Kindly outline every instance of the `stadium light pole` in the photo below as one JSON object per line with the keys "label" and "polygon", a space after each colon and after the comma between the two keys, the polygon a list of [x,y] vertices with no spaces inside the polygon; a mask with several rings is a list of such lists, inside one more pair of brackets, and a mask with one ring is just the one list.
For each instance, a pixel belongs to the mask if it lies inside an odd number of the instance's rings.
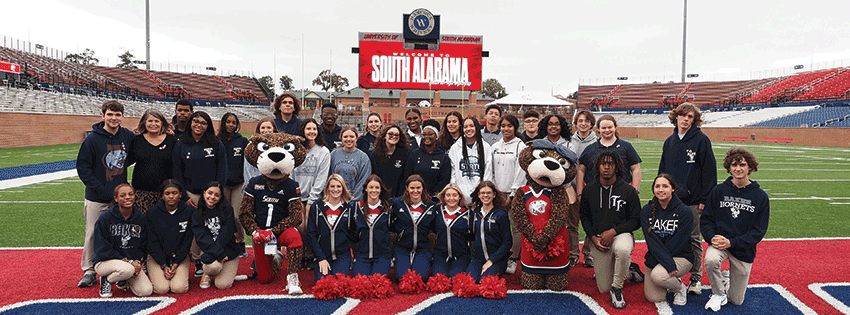
{"label": "stadium light pole", "polygon": [[687,0],[684,0],[684,4],[683,25],[683,32],[682,63],[681,82],[684,83],[686,76],[686,45],[687,23]]}
{"label": "stadium light pole", "polygon": [[149,0],[145,0],[146,12],[145,18],[146,26],[146,70],[150,70],[150,31],[149,8]]}

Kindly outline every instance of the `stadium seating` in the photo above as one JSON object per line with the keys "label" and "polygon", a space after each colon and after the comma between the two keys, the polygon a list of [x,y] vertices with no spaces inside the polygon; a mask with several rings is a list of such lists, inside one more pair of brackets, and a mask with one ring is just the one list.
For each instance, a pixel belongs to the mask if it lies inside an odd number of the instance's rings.
{"label": "stadium seating", "polygon": [[850,106],[816,106],[814,107],[807,107],[807,110],[778,118],[765,121],[750,125],[752,127],[819,127],[839,122],[850,116]]}

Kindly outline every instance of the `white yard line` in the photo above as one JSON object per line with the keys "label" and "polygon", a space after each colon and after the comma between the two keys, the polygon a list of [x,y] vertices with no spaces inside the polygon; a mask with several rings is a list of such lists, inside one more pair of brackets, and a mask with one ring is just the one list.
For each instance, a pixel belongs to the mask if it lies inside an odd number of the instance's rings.
{"label": "white yard line", "polygon": [[37,175],[5,180],[0,181],[0,189],[14,188],[39,183],[60,179],[77,176],[76,169],[72,170],[69,170],[51,173]]}

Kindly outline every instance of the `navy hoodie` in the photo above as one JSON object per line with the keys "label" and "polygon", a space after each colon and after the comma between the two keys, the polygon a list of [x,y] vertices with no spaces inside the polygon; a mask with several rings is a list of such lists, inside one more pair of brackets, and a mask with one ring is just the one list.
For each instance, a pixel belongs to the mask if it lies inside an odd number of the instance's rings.
{"label": "navy hoodie", "polygon": [[186,205],[186,202],[178,202],[177,207],[173,215],[166,210],[165,202],[161,200],[146,212],[146,217],[149,225],[148,234],[148,254],[161,266],[166,266],[170,264],[180,264],[188,255],[193,238],[192,227],[191,225],[194,209]]}
{"label": "navy hoodie", "polygon": [[334,261],[345,255],[351,255],[349,241],[356,232],[353,221],[351,219],[353,212],[352,203],[343,202],[337,210],[340,211],[332,225],[328,218],[327,211],[331,209],[322,201],[318,201],[311,206],[308,214],[307,241],[315,256],[318,261],[326,260],[330,261]]}
{"label": "navy hoodie", "polygon": [[676,193],[680,200],[687,205],[693,205],[704,204],[711,190],[717,183],[717,167],[710,139],[701,131],[699,127],[692,126],[680,140],[678,134],[678,127],[674,129],[673,134],[667,138],[664,144],[658,172],[670,174],[680,186]]}
{"label": "navy hoodie", "polygon": [[352,241],[357,243],[354,251],[355,257],[360,257],[370,259],[379,257],[390,258],[391,254],[389,246],[390,233],[391,211],[385,211],[390,205],[381,204],[378,209],[381,213],[377,215],[371,225],[364,217],[364,211],[369,211],[369,207],[364,200],[354,201],[354,217],[356,232],[352,237]]}
{"label": "navy hoodie", "polygon": [[451,178],[451,173],[452,163],[446,152],[441,148],[438,145],[432,153],[428,153],[423,146],[411,152],[406,167],[404,178],[408,178],[411,174],[417,174],[421,176],[426,184],[426,190],[430,196],[434,196],[440,192],[449,182]]}
{"label": "navy hoodie", "polygon": [[371,157],[374,150],[376,144],[377,138],[370,133],[366,132],[359,137],[356,143],[356,147],[367,154]]}
{"label": "navy hoodie", "polygon": [[300,136],[300,126],[302,121],[298,117],[294,117],[288,122],[284,122],[280,116],[276,116],[274,120],[279,132],[283,133],[287,133],[291,135]]}
{"label": "navy hoodie", "polygon": [[732,177],[728,177],[723,183],[719,184],[711,191],[700,219],[700,229],[705,241],[710,243],[712,238],[716,235],[721,235],[730,240],[731,246],[727,249],[735,258],[748,263],[752,263],[756,255],[756,246],[763,238],[768,228],[769,222],[769,197],[755,180],[748,185],[740,189],[732,183]]}
{"label": "navy hoodie", "polygon": [[185,190],[194,194],[201,194],[206,184],[212,181],[217,181],[220,183],[226,183],[227,175],[227,152],[224,146],[219,142],[209,145],[203,139],[197,142],[189,137],[178,141],[173,152],[172,163],[173,179],[177,180]]}
{"label": "navy hoodie", "polygon": [[652,220],[652,200],[641,209],[640,220],[643,233],[648,249],[645,255],[645,265],[649,268],[653,268],[660,263],[668,272],[677,270],[673,257],[685,258],[690,262],[693,258],[693,253],[690,246],[690,234],[693,229],[693,215],[691,209],[680,201],[674,194],[665,210],[657,205],[655,220]]}
{"label": "navy hoodie", "polygon": [[473,214],[474,219],[472,224],[474,237],[472,248],[472,258],[477,261],[484,262],[489,260],[495,263],[507,260],[511,253],[512,242],[511,225],[507,212],[501,209],[497,208],[492,209],[488,214],[483,216],[479,207]]}
{"label": "navy hoodie", "polygon": [[329,132],[325,128],[323,124],[320,124],[319,127],[321,129],[320,134],[324,136],[325,145],[329,151],[333,151],[337,146],[337,142],[341,142],[341,134],[342,128],[338,125],[334,125],[333,131]]}
{"label": "navy hoodie", "polygon": [[92,126],[92,132],[86,137],[81,146],[76,161],[77,174],[86,187],[84,199],[101,203],[110,203],[113,199],[113,189],[122,183],[127,183],[127,175],[126,168],[132,161],[127,160],[131,142],[135,136],[133,132],[121,126],[114,135],[104,129],[105,123],[101,121]]}
{"label": "navy hoodie", "polygon": [[455,218],[449,223],[451,226],[447,225],[444,215],[448,214],[441,205],[436,208],[438,212],[437,216],[434,221],[434,231],[437,236],[434,247],[434,255],[442,258],[455,257],[453,258],[470,257],[471,253],[469,243],[473,239],[472,228],[472,211],[461,207],[462,212],[457,212]]}
{"label": "navy hoodie", "polygon": [[378,175],[387,187],[391,197],[396,197],[402,195],[406,178],[404,175],[409,158],[409,152],[398,146],[391,155],[385,157],[387,160],[382,160],[378,157],[374,155],[370,156],[372,174]]}
{"label": "navy hoodie", "polygon": [[582,225],[587,235],[598,235],[609,229],[614,228],[617,234],[634,231],[640,228],[639,218],[640,214],[640,201],[635,189],[621,178],[617,178],[615,182],[609,189],[605,189],[597,179],[587,185],[583,190],[580,207],[580,216]]}
{"label": "navy hoodie", "polygon": [[246,181],[243,177],[243,170],[245,158],[243,153],[245,148],[249,143],[248,139],[237,132],[232,139],[223,144],[227,153],[227,181],[226,186],[240,186]]}
{"label": "navy hoodie", "polygon": [[[209,264],[215,261],[221,261],[226,257],[230,260],[234,259],[241,255],[245,248],[237,244],[235,239],[236,225],[232,207],[226,203],[220,202],[218,209],[212,210],[208,209],[202,198],[199,202],[199,208],[192,214],[192,232],[199,247],[203,253],[200,260],[205,264]],[[220,216],[214,213],[221,210]]]}
{"label": "navy hoodie", "polygon": [[94,232],[94,242],[93,247],[95,254],[93,261],[95,265],[99,262],[111,260],[122,260],[124,259],[142,261],[146,255],[148,227],[146,217],[134,207],[132,213],[129,218],[125,219],[116,204],[100,216],[95,225]]}
{"label": "navy hoodie", "polygon": [[398,197],[393,200],[391,230],[399,235],[393,246],[409,251],[425,252],[430,250],[430,245],[428,237],[429,232],[433,232],[434,220],[438,219],[439,208],[433,200],[421,205],[423,212],[418,221],[414,222],[410,213],[410,206],[403,201],[403,197]]}

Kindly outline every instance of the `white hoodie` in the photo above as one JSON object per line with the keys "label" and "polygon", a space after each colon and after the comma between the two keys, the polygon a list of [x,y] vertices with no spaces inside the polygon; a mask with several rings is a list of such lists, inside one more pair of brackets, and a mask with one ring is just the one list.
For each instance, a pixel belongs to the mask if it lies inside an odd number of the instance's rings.
{"label": "white hoodie", "polygon": [[451,182],[457,184],[461,190],[467,203],[471,204],[471,194],[481,181],[493,181],[493,175],[492,150],[488,143],[482,140],[484,155],[484,160],[485,170],[483,175],[479,176],[480,165],[478,159],[478,146],[477,142],[473,144],[471,148],[467,146],[467,151],[471,170],[466,170],[466,164],[463,160],[463,147],[465,144],[462,137],[449,149],[449,157],[452,162],[452,176]]}
{"label": "white hoodie", "polygon": [[519,137],[515,137],[506,143],[503,138],[492,145],[494,170],[493,175],[493,181],[499,191],[508,194],[506,197],[513,196],[517,189],[526,185],[526,172],[520,167],[518,162],[519,154],[526,146]]}

